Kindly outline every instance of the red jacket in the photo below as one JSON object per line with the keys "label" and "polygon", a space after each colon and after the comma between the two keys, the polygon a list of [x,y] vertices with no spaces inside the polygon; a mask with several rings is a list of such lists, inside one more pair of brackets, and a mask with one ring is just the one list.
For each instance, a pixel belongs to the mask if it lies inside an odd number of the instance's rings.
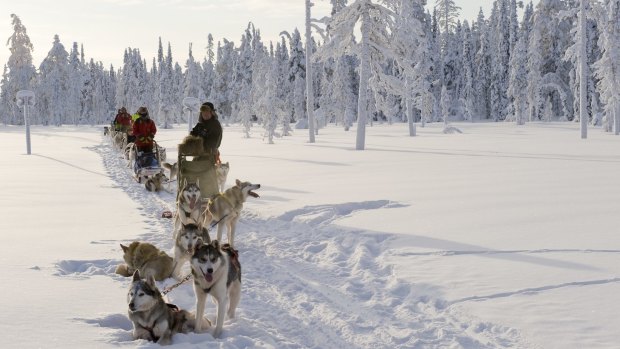
{"label": "red jacket", "polygon": [[134,122],[132,131],[134,136],[136,137],[135,144],[138,146],[153,145],[153,139],[157,131],[155,123],[151,119],[147,117],[140,117]]}

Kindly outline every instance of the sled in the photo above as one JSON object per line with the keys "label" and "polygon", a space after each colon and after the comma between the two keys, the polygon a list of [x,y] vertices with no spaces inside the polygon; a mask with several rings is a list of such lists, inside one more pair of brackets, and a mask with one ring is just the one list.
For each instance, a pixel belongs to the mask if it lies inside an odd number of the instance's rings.
{"label": "sled", "polygon": [[[192,183],[198,182],[200,188],[202,200],[207,199],[219,193],[219,188],[215,168],[215,155],[204,151],[202,148],[202,141],[200,138],[188,136],[178,148],[178,173],[177,180],[178,186],[177,193],[181,192],[185,182]],[[193,141],[199,142],[195,144],[188,144]]]}
{"label": "sled", "polygon": [[159,173],[164,173],[164,170],[161,166],[161,156],[162,150],[165,154],[165,148],[160,147],[154,140],[153,148],[152,152],[140,152],[136,150],[136,157],[133,166],[135,177],[138,183],[142,183],[145,180]]}

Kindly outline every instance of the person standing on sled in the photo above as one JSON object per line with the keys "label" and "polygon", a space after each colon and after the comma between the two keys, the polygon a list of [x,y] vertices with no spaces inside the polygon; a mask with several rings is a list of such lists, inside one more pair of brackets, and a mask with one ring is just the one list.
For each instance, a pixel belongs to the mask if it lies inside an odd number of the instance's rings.
{"label": "person standing on sled", "polygon": [[218,116],[212,102],[206,102],[201,105],[200,112],[200,117],[198,122],[190,133],[193,136],[197,136],[203,138],[203,147],[206,153],[212,155],[215,163],[220,162],[219,153],[219,149],[222,139],[222,127],[218,119]]}
{"label": "person standing on sled", "polygon": [[150,119],[147,108],[145,107],[140,107],[138,110],[139,118],[135,120],[132,130],[133,135],[135,138],[135,144],[139,152],[152,152],[153,146],[153,140],[157,130],[156,126],[152,119]]}

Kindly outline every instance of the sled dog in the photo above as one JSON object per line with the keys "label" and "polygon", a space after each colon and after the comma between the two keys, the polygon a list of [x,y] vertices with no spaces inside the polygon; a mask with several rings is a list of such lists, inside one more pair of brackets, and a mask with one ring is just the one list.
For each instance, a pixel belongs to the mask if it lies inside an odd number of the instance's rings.
{"label": "sled dog", "polygon": [[[230,319],[235,318],[235,311],[240,299],[241,283],[241,267],[239,263],[237,251],[233,249],[227,243],[221,246],[216,239],[209,244],[204,244],[200,240],[191,259],[192,274],[194,281],[194,289],[196,296],[196,318],[203,318],[205,304],[208,293],[216,300],[217,306],[217,313],[216,324],[213,336],[217,338],[221,335],[225,312]],[[201,324],[196,324],[196,331],[201,331]]]}
{"label": "sled dog", "polygon": [[229,162],[225,162],[227,163],[217,163],[215,169],[216,169],[216,173],[219,189],[220,192],[224,192],[225,188],[226,180],[230,169]]}
{"label": "sled dog", "polygon": [[[141,279],[140,273],[137,269],[133,275],[133,280],[127,293],[128,315],[133,324],[133,336],[134,340],[143,339],[156,342],[162,345],[166,345],[171,344],[172,336],[177,333],[186,333],[193,330],[196,326],[197,318],[187,311],[179,309],[174,305],[166,303],[156,285],[153,277],[147,277],[146,280]],[[210,322],[206,319],[201,319],[199,327],[210,327]]]}
{"label": "sled dog", "polygon": [[217,236],[217,240],[221,242],[223,230],[227,228],[228,243],[234,247],[234,237],[236,225],[240,215],[244,203],[249,195],[257,199],[259,195],[252,191],[260,188],[260,184],[253,184],[247,181],[243,182],[237,179],[236,185],[217,195],[209,199],[204,216],[204,226],[208,226],[211,222],[218,222]]}
{"label": "sled dog", "polygon": [[195,183],[188,183],[186,179],[185,179],[181,188],[178,194],[177,203],[177,210],[175,220],[175,231],[179,230],[182,225],[192,224],[199,225],[202,221],[202,207],[201,209],[202,202],[199,181]]}
{"label": "sled dog", "polygon": [[178,174],[178,165],[177,163],[171,164],[163,161],[162,166],[168,170],[169,170],[169,180],[172,181],[176,179]]}
{"label": "sled dog", "polygon": [[110,135],[109,134],[109,128],[108,126],[104,126],[104,128],[103,132],[104,136]]}
{"label": "sled dog", "polygon": [[116,132],[114,135],[113,139],[113,143],[116,149],[121,150],[123,150],[126,145],[127,141],[127,137],[125,133],[121,132]]}
{"label": "sled dog", "polygon": [[172,275],[178,279],[182,277],[180,274],[181,269],[184,263],[189,261],[194,253],[199,240],[205,241],[209,244],[211,241],[207,229],[198,226],[194,224],[189,224],[187,225],[182,225],[179,231],[175,231],[174,238],[175,242],[174,255],[174,269]]}
{"label": "sled dog", "polygon": [[127,167],[128,168],[133,168],[136,162],[137,154],[137,150],[135,144],[132,142],[126,145],[124,149],[125,158],[128,160]]}
{"label": "sled dog", "polygon": [[162,173],[160,172],[148,178],[145,182],[145,188],[149,191],[153,192],[158,192],[162,190],[163,188],[163,184],[168,181],[167,180],[166,176]]}
{"label": "sled dog", "polygon": [[171,276],[173,269],[173,258],[153,245],[149,243],[134,241],[128,246],[121,244],[120,245],[124,253],[123,257],[125,264],[119,264],[116,269],[116,273],[127,277],[132,275],[137,269],[145,277],[154,277],[156,281],[161,281]]}

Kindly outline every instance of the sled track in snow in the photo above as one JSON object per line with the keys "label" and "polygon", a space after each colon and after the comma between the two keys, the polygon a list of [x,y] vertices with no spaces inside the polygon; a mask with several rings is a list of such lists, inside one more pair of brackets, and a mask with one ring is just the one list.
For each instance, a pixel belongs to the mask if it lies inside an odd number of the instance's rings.
{"label": "sled track in snow", "polygon": [[[236,239],[242,266],[242,295],[236,319],[225,323],[223,338],[215,340],[208,334],[176,335],[174,343],[200,343],[212,341],[220,348],[260,347],[271,348],[527,348],[517,330],[475,320],[453,308],[444,306],[446,301],[419,297],[415,285],[398,280],[391,266],[383,263],[389,235],[369,231],[349,230],[335,226],[332,222],[355,211],[400,207],[397,203],[386,201],[369,202],[306,207],[290,211],[278,217],[262,218],[245,208],[238,225]],[[101,155],[108,173],[115,183],[140,206],[149,231],[135,238],[148,241],[163,249],[172,247],[172,221],[158,218],[162,210],[174,208],[174,195],[167,193],[150,193],[133,179],[124,159],[105,141],[96,151]],[[112,332],[111,341],[117,343],[128,340],[127,323],[119,326],[116,320],[124,311],[97,319],[81,319],[86,322],[108,328]],[[171,302],[193,311],[195,302],[191,283],[186,283],[169,294]],[[215,311],[214,302],[207,302],[206,314],[212,321]],[[107,262],[103,261],[104,271],[114,277]],[[66,262],[77,272],[87,269]],[[175,282],[169,279],[159,286],[165,287]]]}

